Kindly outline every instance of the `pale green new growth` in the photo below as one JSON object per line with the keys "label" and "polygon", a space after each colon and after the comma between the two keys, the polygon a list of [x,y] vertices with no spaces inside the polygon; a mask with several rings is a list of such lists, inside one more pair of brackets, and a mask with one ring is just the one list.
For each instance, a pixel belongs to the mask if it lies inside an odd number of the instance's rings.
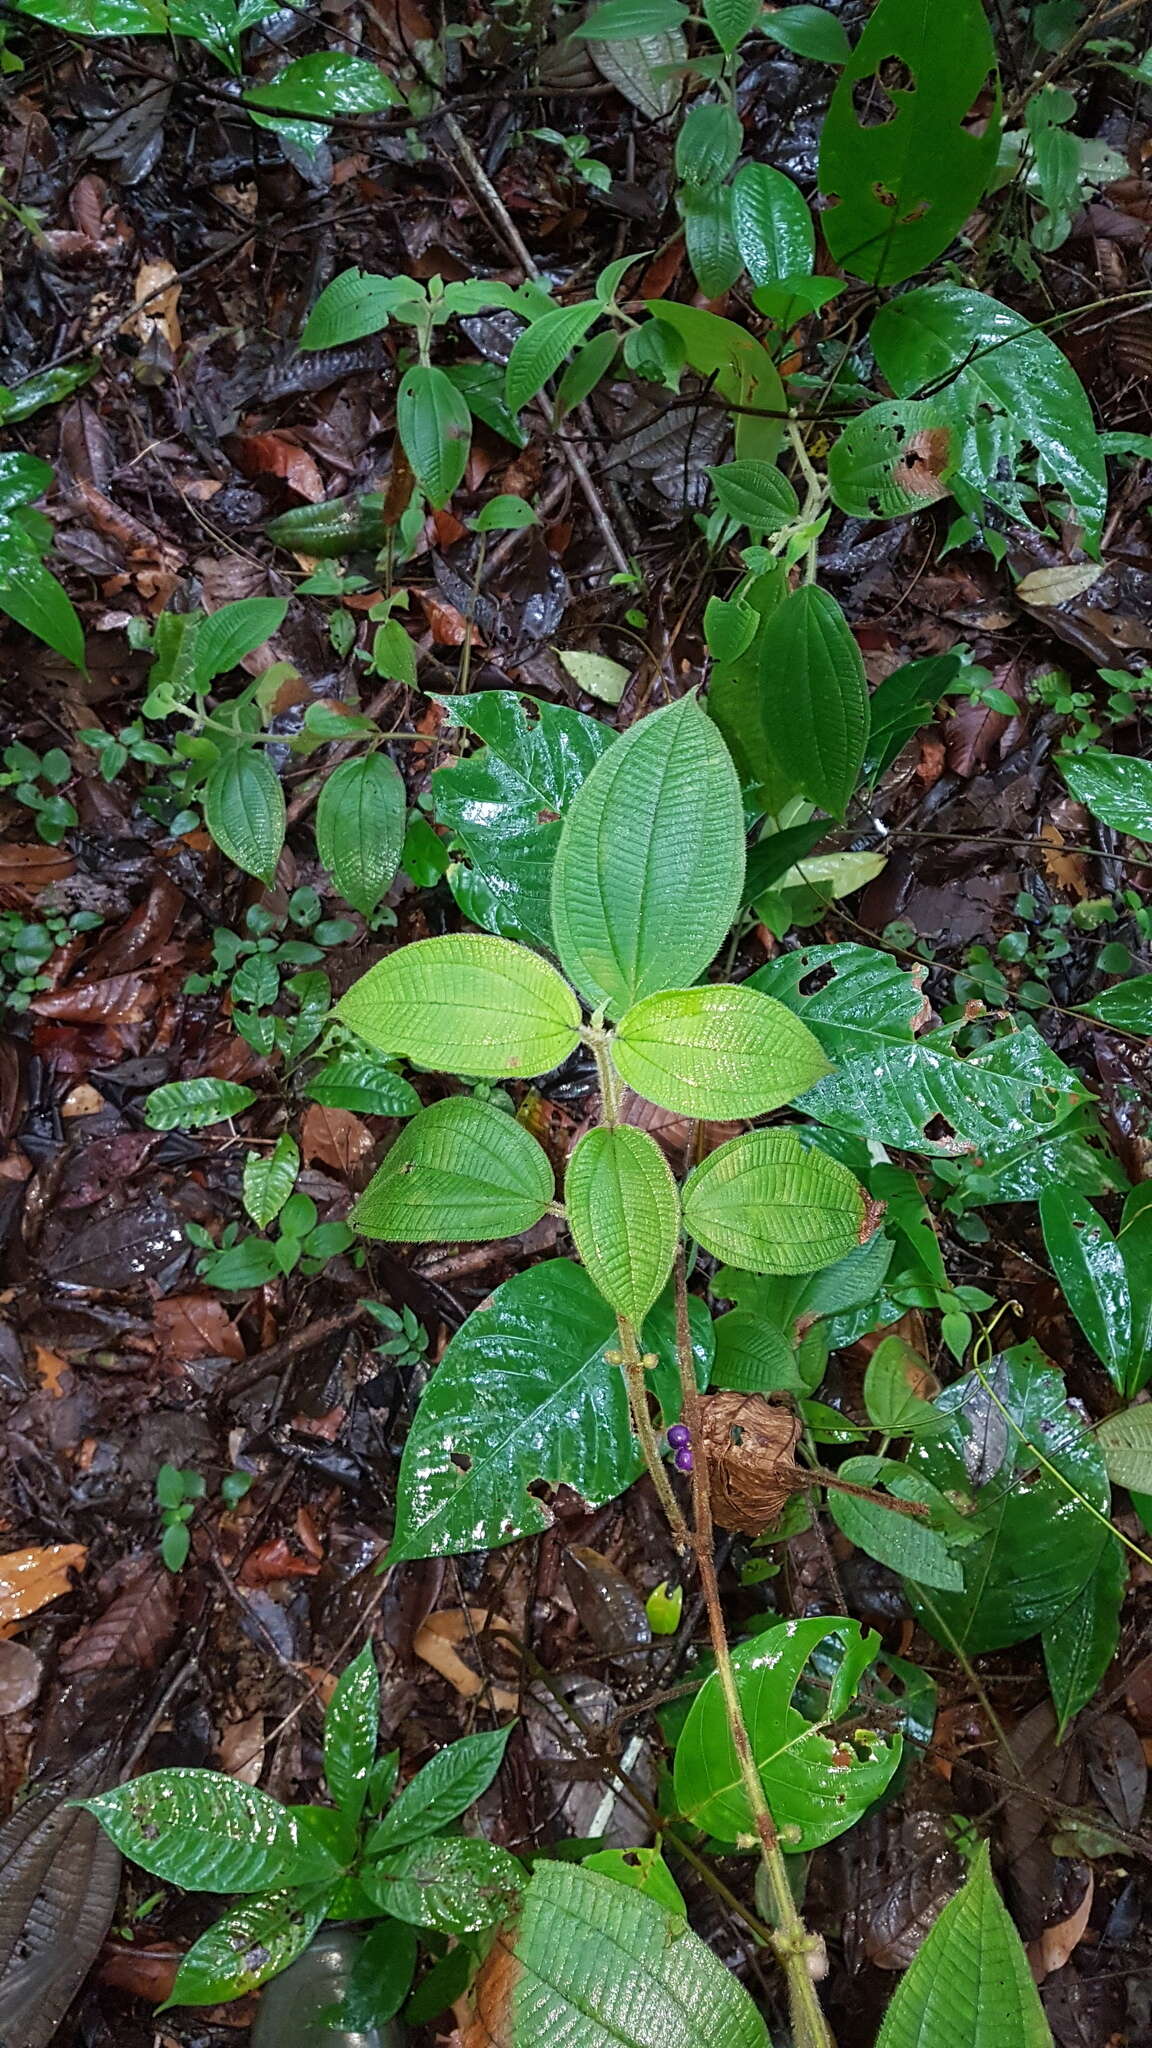
{"label": "pale green new growth", "polygon": [[687,1178],[682,1195],[686,1228],[710,1253],[748,1271],[778,1274],[808,1274],[844,1256],[869,1235],[865,1197],[853,1176],[839,1161],[808,1147],[790,1130],[754,1131],[723,1144]]}
{"label": "pale green new growth", "polygon": [[526,949],[494,937],[455,935],[415,942],[392,953],[355,984],[337,1006],[336,1015],[379,1051],[405,1055],[424,1066],[483,1078],[534,1077],[559,1066],[577,1046],[580,1015],[577,1000],[553,968]]}
{"label": "pale green new growth", "polygon": [[832,1069],[816,1037],[783,1005],[748,988],[713,984],[688,990],[667,991],[648,997],[625,1014],[611,1042],[612,1060],[626,1083],[647,1100],[679,1114],[718,1121],[761,1116],[796,1098]]}

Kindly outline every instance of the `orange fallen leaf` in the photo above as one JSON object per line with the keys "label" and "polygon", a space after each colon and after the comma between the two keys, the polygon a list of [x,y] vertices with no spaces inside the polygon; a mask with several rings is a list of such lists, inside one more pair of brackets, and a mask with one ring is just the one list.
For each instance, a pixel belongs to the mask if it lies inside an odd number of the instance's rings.
{"label": "orange fallen leaf", "polygon": [[67,1360],[38,1344],[35,1348],[35,1369],[52,1398],[60,1398],[62,1390],[60,1384],[62,1375],[70,1370]]}
{"label": "orange fallen leaf", "polygon": [[0,1556],[0,1622],[8,1623],[18,1621],[35,1613],[50,1602],[72,1590],[71,1572],[83,1569],[87,1558],[87,1547],[77,1544],[58,1544],[17,1551]]}
{"label": "orange fallen leaf", "polygon": [[1064,1967],[1087,1930],[1094,1897],[1094,1873],[1088,1865],[1085,1892],[1079,1904],[1069,1916],[1057,1925],[1045,1929],[1038,1938],[1028,1944],[1028,1957],[1033,1977],[1038,1983]]}
{"label": "orange fallen leaf", "polygon": [[[473,1698],[486,1690],[485,1680],[469,1667],[453,1646],[486,1628],[512,1633],[512,1624],[502,1617],[478,1608],[437,1611],[428,1617],[414,1639],[413,1651],[450,1683],[462,1698]],[[518,1695],[501,1686],[491,1686],[487,1690],[493,1706],[499,1711],[518,1712]]]}

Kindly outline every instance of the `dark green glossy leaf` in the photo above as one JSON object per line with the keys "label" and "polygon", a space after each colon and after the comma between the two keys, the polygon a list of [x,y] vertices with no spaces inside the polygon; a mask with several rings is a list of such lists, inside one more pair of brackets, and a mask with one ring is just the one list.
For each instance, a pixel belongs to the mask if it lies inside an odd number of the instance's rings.
{"label": "dark green glossy leaf", "polygon": [[375,64],[346,52],[327,50],[294,59],[267,84],[248,84],[244,95],[250,107],[327,118],[337,115],[380,111],[404,102],[396,86]]}
{"label": "dark green glossy leaf", "polygon": [[115,37],[139,34],[166,34],[168,30],[167,11],[161,0],[34,0],[17,0],[17,12],[48,23],[72,34],[99,37]]}
{"label": "dark green glossy leaf", "polygon": [[246,1213],[259,1228],[265,1228],[275,1219],[292,1193],[300,1165],[300,1151],[296,1142],[288,1132],[281,1134],[270,1153],[250,1152],[245,1161],[243,1177],[243,1196]]}
{"label": "dark green glossy leaf", "polygon": [[419,1097],[409,1082],[386,1066],[369,1058],[352,1055],[335,1058],[316,1070],[303,1091],[307,1098],[324,1106],[347,1109],[359,1114],[404,1117],[414,1114],[421,1106]]}
{"label": "dark green glossy leaf", "polygon": [[676,199],[684,229],[686,250],[692,272],[700,289],[707,297],[718,298],[737,280],[743,267],[741,254],[733,231],[730,189],[725,184],[688,182],[683,185]]}
{"label": "dark green glossy leaf", "polygon": [[810,60],[840,66],[848,61],[852,50],[843,26],[835,14],[825,7],[806,4],[796,4],[775,9],[765,14],[761,26],[763,34],[783,47]]}
{"label": "dark green glossy leaf", "polygon": [[294,1817],[278,1801],[238,1780],[210,1770],[172,1768],[158,1771],[80,1802],[93,1812],[122,1853],[158,1878],[190,1890],[224,1893],[263,1891],[272,1887],[338,1877],[338,1864],[314,1841],[304,1841]]}
{"label": "dark green glossy leaf", "polygon": [[[415,1929],[403,1922],[386,1918],[367,1933],[359,1950],[335,2024],[349,2034],[370,2036],[393,2018],[408,1995],[415,1973],[418,1945]],[[344,2048],[337,2035],[332,2048]]]}
{"label": "dark green glossy leaf", "polygon": [[39,559],[41,549],[35,545],[17,516],[0,516],[0,610],[80,669],[85,665],[85,642],[83,628],[65,589]]}
{"label": "dark green glossy leaf", "polygon": [[928,723],[948,684],[955,679],[959,664],[956,656],[948,654],[907,663],[883,680],[872,695],[869,738],[862,770],[863,779],[873,785],[907,742],[921,727]]}
{"label": "dark green glossy leaf", "polygon": [[734,233],[745,267],[756,287],[791,277],[802,277],[811,270],[815,257],[815,235],[810,210],[799,188],[784,173],[767,164],[752,163],[741,168],[732,184],[732,217]]}
{"label": "dark green glossy leaf", "polygon": [[454,1934],[475,1932],[505,1920],[518,1904],[525,1880],[523,1866],[506,1851],[479,1839],[452,1837],[421,1841],[370,1862],[364,1870],[364,1885],[385,1911],[414,1925]]}
{"label": "dark green glossy leaf", "polygon": [[1081,1007],[1089,1014],[1118,1029],[1141,1035],[1152,1036],[1152,974],[1135,976],[1106,990]]}
{"label": "dark green glossy leaf", "polygon": [[372,1644],[368,1642],[343,1672],[327,1706],[324,1729],[324,1772],[330,1793],[344,1814],[356,1821],[364,1808],[371,1769],[375,1759],[379,1728],[380,1685]]}
{"label": "dark green glossy leaf", "polygon": [[1126,1556],[1119,1543],[1106,1544],[1096,1569],[1077,1597],[1043,1636],[1044,1657],[1052,1699],[1057,1715],[1057,1739],[1061,1741],[1073,1716],[1093,1699],[1117,1650],[1120,1630],[1120,1612],[1127,1584]]}
{"label": "dark green glossy leaf", "polygon": [[842,816],[854,791],[864,757],[869,729],[869,699],[862,658],[838,604],[819,586],[808,584],[795,591],[767,618],[759,640],[760,714],[768,746],[787,785],[835,816]]}
{"label": "dark green glossy leaf", "polygon": [[[828,1488],[826,1508],[844,1535],[861,1551],[904,1576],[953,1594],[964,1588],[964,1574],[943,1533],[927,1520],[915,1520],[883,1506],[880,1501],[863,1500]],[[854,1484],[886,1491],[903,1502],[936,1505],[939,1498],[921,1475],[893,1460],[874,1456],[863,1456],[846,1459],[837,1469],[839,1478]]]}
{"label": "dark green glossy leaf", "polygon": [[441,1830],[464,1813],[492,1783],[501,1765],[512,1727],[511,1723],[504,1728],[459,1739],[440,1750],[401,1791],[367,1841],[367,1853],[372,1856],[395,1850]]}
{"label": "dark green glossy leaf", "polygon": [[[550,1526],[551,1514],[529,1489],[540,1482],[571,1485],[590,1505],[600,1505],[622,1492],[642,1471],[642,1459],[631,1431],[621,1368],[606,1363],[604,1353],[619,1344],[615,1315],[582,1269],[566,1259],[543,1263],[504,1282],[453,1338],[424,1395],[405,1445],[392,1559],[455,1554],[503,1544]],[[666,1296],[645,1319],[645,1342],[662,1360],[650,1380],[668,1423],[679,1413],[679,1378],[675,1367],[674,1314]],[[700,1304],[692,1304],[698,1370],[703,1385],[711,1355],[711,1325]]]}
{"label": "dark green glossy leaf", "polygon": [[1040,1215],[1048,1257],[1080,1327],[1121,1392],[1135,1391],[1130,1382],[1143,1360],[1133,1356],[1133,1331],[1128,1276],[1122,1251],[1107,1223],[1084,1198],[1057,1184],[1046,1189],[1040,1197]]}
{"label": "dark green glossy leaf", "polygon": [[171,2006],[207,2006],[239,1998],[288,1966],[305,1949],[327,1913],[328,1891],[311,1894],[282,1890],[242,1902],[209,1928],[183,1957],[169,1998],[159,2011]]}
{"label": "dark green glossy leaf", "polygon": [[1060,765],[1072,794],[1106,824],[1132,837],[1143,840],[1152,839],[1152,763],[1139,757],[1115,754],[1100,748],[1090,748],[1078,754],[1060,756]]}

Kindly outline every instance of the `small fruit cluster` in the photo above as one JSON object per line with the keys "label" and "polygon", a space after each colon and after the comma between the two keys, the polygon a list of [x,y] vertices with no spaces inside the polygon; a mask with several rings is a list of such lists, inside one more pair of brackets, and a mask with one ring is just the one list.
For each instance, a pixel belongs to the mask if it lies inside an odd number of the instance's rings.
{"label": "small fruit cluster", "polygon": [[677,1470],[683,1473],[690,1473],[693,1468],[693,1456],[689,1429],[683,1424],[674,1424],[667,1430],[667,1441],[674,1454],[673,1462]]}

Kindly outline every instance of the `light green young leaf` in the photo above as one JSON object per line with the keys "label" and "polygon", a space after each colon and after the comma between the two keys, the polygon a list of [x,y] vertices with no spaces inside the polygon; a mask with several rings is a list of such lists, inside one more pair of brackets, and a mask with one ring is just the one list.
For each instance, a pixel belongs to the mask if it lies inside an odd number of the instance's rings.
{"label": "light green young leaf", "polygon": [[183,1956],[170,1995],[157,2012],[180,2006],[209,2006],[240,1998],[286,1968],[308,1945],[327,1913],[328,1888],[316,1891],[280,1890],[240,1903],[209,1928]]}
{"label": "light green young leaf", "polygon": [[[744,813],[735,769],[721,736],[691,694],[633,725],[597,763],[573,800],[561,832],[552,879],[552,924],[561,964],[591,1004],[615,1016],[651,991],[692,982],[713,957],[738,909],[744,872]],[[692,886],[693,916],[684,918],[685,882]]]}
{"label": "light green young leaf", "polygon": [[687,990],[667,991],[648,997],[625,1014],[610,1044],[613,1061],[628,1086],[647,1100],[682,1115],[717,1120],[759,1117],[794,1099],[831,1070],[819,1043],[786,1007],[746,987],[712,984]]}
{"label": "light green young leaf", "polygon": [[245,1085],[208,1076],[186,1081],[163,1084],[150,1092],[145,1105],[145,1121],[149,1128],[158,1130],[202,1128],[234,1117],[251,1106],[257,1099],[254,1091]]}
{"label": "light green young leaf", "polygon": [[517,1905],[525,1881],[523,1866],[505,1850],[476,1838],[442,1837],[420,1841],[366,1864],[363,1874],[364,1887],[382,1909],[396,1918],[445,1933],[464,1934],[487,1928],[505,1920]]}
{"label": "light green young leaf", "polygon": [[389,756],[377,751],[339,764],[328,776],[321,791],[316,818],[317,851],[345,901],[366,916],[370,916],[390,886],[399,867],[406,827],[407,797],[403,779]]}
{"label": "light green young leaf", "polygon": [[761,0],[704,0],[704,13],[708,26],[726,57],[732,55],[763,14]]}
{"label": "light green young leaf", "polygon": [[865,754],[869,728],[869,698],[862,657],[838,603],[819,586],[808,583],[795,591],[767,618],[759,642],[761,716],[768,743],[786,780],[796,791],[835,816],[842,816],[854,791]]}
{"label": "light green young leaf", "polygon": [[340,1866],[313,1840],[303,1839],[294,1816],[276,1799],[222,1773],[200,1769],[171,1768],[154,1772],[78,1803],[93,1813],[122,1853],[161,1880],[187,1889],[224,1894],[262,1891],[282,1885],[337,1878]]}
{"label": "light green young leaf", "polygon": [[[570,2048],[690,2048],[771,2048],[764,2022],[744,1986],[689,1927],[682,1914],[607,1875],[569,1863],[538,1861],[534,1868],[513,1942],[516,1964],[505,2041],[568,2044]],[[507,1967],[499,1947],[492,1952],[485,1972]]]}
{"label": "light green young leaf", "polygon": [[893,1335],[882,1339],[873,1353],[865,1373],[863,1391],[866,1410],[875,1427],[891,1438],[913,1435],[925,1429],[939,1430],[940,1421],[930,1402],[915,1390],[917,1386],[934,1385],[924,1361],[901,1337]]}
{"label": "light green young leaf", "polygon": [[441,368],[425,364],[414,364],[403,374],[397,397],[397,431],[414,474],[435,509],[445,506],[464,475],[471,440],[472,418],[465,398]]}
{"label": "light green young leaf", "polygon": [[219,759],[209,773],[204,790],[204,814],[207,827],[218,847],[237,867],[271,885],[284,843],[286,828],[286,810],[282,786],[277,775],[261,749],[239,744]]}
{"label": "light green young leaf", "polygon": [[1111,1482],[1136,1492],[1152,1494],[1152,1403],[1141,1403],[1106,1418],[1096,1431],[1096,1438]]}
{"label": "light green young leaf", "polygon": [[243,1196],[245,1211],[260,1229],[266,1228],[280,1212],[292,1191],[300,1166],[299,1148],[292,1136],[286,1132],[281,1134],[270,1153],[248,1152],[243,1173]]}
{"label": "light green young leaf", "polygon": [[786,438],[787,402],[779,373],[769,352],[737,324],[700,308],[668,300],[646,301],[648,313],[673,330],[682,342],[689,366],[703,376],[713,378],[718,394],[740,410],[734,417],[735,456],[774,463]]}
{"label": "light green young leaf", "polygon": [[1152,763],[1139,757],[1116,754],[1100,748],[1089,748],[1078,754],[1060,755],[1059,764],[1072,794],[1103,822],[1117,830],[1140,840],[1152,840]]}
{"label": "light green young leaf", "polygon": [[723,1144],[689,1175],[682,1192],[685,1227],[708,1251],[751,1272],[786,1274],[811,1273],[842,1258],[870,1234],[865,1195],[851,1173],[837,1159],[805,1146],[792,1130],[757,1130]]}
{"label": "light green young leaf", "polygon": [[612,706],[619,704],[632,674],[631,669],[608,657],[579,650],[557,650],[558,658],[579,689]]}
{"label": "light green young leaf", "polygon": [[300,338],[299,347],[305,350],[344,346],[383,330],[398,306],[407,304],[423,295],[423,287],[413,280],[402,277],[386,277],[364,272],[354,267],[338,274],[321,293],[312,309]]}
{"label": "light green young leaf", "polygon": [[1052,2048],[1052,2037],[1021,1940],[992,1880],[987,1844],[982,1844],[966,1884],[945,1906],[898,1985],[884,2018],[876,2048],[1007,2048]]}
{"label": "light green young leaf", "polygon": [[[733,1647],[732,1663],[755,1762],[777,1827],[790,1829],[789,1847],[812,1850],[842,1834],[884,1790],[899,1764],[902,1736],[869,1729],[862,1709],[852,1716],[852,1747],[822,1729],[848,1714],[860,1683],[881,1648],[879,1637],[853,1620],[819,1617],[774,1626]],[[755,1834],[717,1676],[712,1672],[694,1700],[675,1751],[675,1791],[680,1814],[725,1843]],[[840,1656],[818,1706],[801,1711],[794,1698],[811,1659],[829,1640]]]}
{"label": "light green young leaf", "polygon": [[800,190],[787,175],[768,164],[750,163],[741,168],[732,183],[732,216],[734,233],[744,265],[755,286],[761,287],[786,278],[804,278],[811,271],[815,258],[815,235],[811,212]]}
{"label": "light green young leaf", "polygon": [[544,1214],[554,1195],[553,1171],[543,1148],[507,1111],[464,1095],[440,1101],[416,1115],[396,1140],[350,1216],[353,1227],[369,1238],[415,1243],[434,1241],[465,1242],[504,1238],[531,1228]]}
{"label": "light green young leaf", "polygon": [[677,29],[688,18],[686,10],[679,0],[605,0],[605,4],[593,8],[583,21],[571,31],[572,35],[602,42],[617,41],[632,41],[655,36]]}
{"label": "light green young leaf", "polygon": [[783,1330],[756,1311],[737,1308],[717,1318],[714,1324],[715,1355],[711,1379],[711,1385],[721,1389],[767,1395],[778,1390],[802,1395],[811,1391],[801,1373],[794,1349]]}
{"label": "light green young leaf", "polygon": [[404,1055],[427,1067],[481,1078],[534,1077],[562,1064],[577,1045],[581,1014],[575,996],[552,967],[524,948],[494,937],[459,934],[413,942],[394,951],[352,986],[335,1008],[337,1016],[379,1052]]}
{"label": "light green young leaf", "polygon": [[567,1165],[564,1193],[569,1229],[589,1276],[612,1308],[638,1328],[663,1289],[671,1270],[679,1232],[679,1199],[671,1171],[657,1143],[645,1132],[623,1125],[591,1130],[577,1143]]}
{"label": "light green young leaf", "polygon": [[499,1729],[465,1737],[444,1746],[404,1787],[367,1840],[366,1853],[372,1856],[392,1851],[440,1831],[464,1813],[491,1784],[500,1768],[513,1724]]}
{"label": "light green young leaf", "polygon": [[[926,268],[946,248],[978,203],[996,163],[1000,129],[1000,108],[995,46],[981,0],[954,0],[943,10],[932,0],[880,0],[845,66],[828,110],[821,135],[820,188],[829,203],[821,217],[825,239],[838,264],[873,283],[893,285]],[[995,82],[995,98],[979,133],[967,122],[990,74]],[[887,86],[881,78],[884,64],[889,78],[901,66],[904,82]]]}
{"label": "light green young leaf", "polygon": [[829,9],[816,5],[798,4],[778,8],[764,14],[761,25],[762,33],[783,47],[810,60],[838,66],[845,64],[850,58],[851,48],[842,23]]}
{"label": "light green young leaf", "polygon": [[505,392],[508,405],[515,413],[537,395],[604,310],[595,299],[545,313],[531,323],[517,339],[507,364]]}
{"label": "light green young leaf", "polygon": [[540,523],[532,506],[522,497],[504,492],[489,500],[471,523],[473,532],[482,533],[520,531]]}

